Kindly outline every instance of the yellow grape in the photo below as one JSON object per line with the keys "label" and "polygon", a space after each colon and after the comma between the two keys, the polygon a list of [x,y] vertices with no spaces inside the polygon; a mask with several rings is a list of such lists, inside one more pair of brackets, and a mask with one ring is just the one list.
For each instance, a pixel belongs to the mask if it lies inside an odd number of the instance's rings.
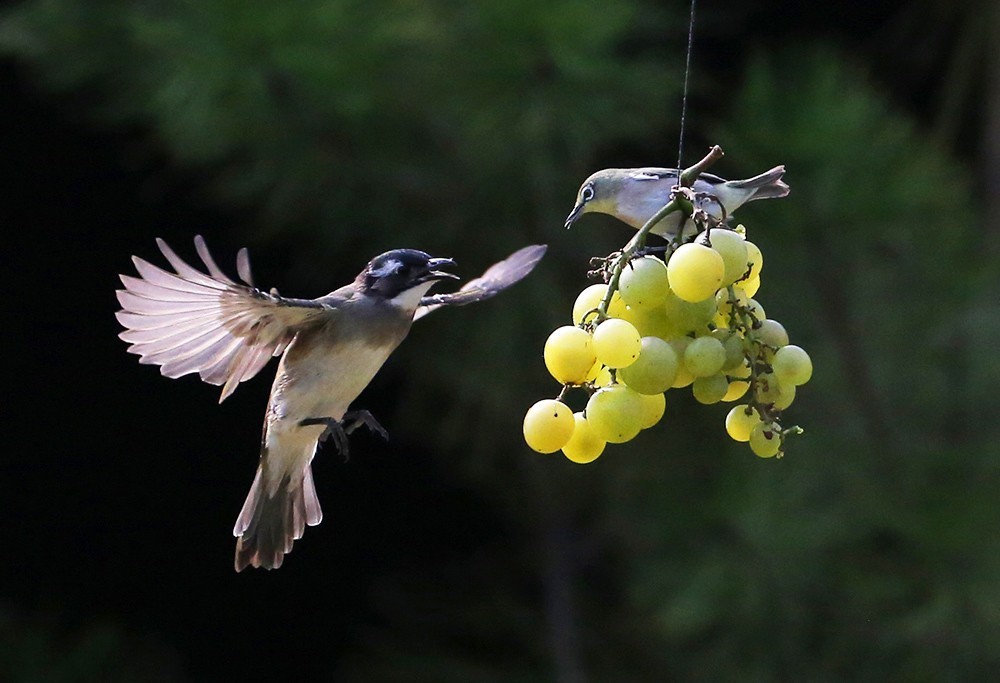
{"label": "yellow grape", "polygon": [[620,379],[631,388],[641,394],[661,394],[672,386],[676,378],[679,366],[679,360],[673,347],[668,342],[656,337],[648,336],[641,339],[641,351],[637,360],[632,364],[618,371]]}
{"label": "yellow grape", "polygon": [[575,424],[572,412],[566,405],[555,399],[544,399],[535,403],[526,413],[523,424],[523,432],[526,443],[534,450],[540,453],[553,453],[563,447],[571,438]]}
{"label": "yellow grape", "polygon": [[760,249],[753,243],[748,240],[744,243],[747,249],[748,261],[750,264],[750,269],[748,279],[759,278],[763,263],[763,257]]}
{"label": "yellow grape", "polygon": [[[572,317],[574,325],[580,325],[585,315],[597,308],[607,292],[607,285],[599,283],[588,286],[582,290],[574,302]],[[625,310],[625,303],[617,291],[612,296],[607,312],[610,317],[620,317]],[[586,322],[593,322],[596,314],[591,313]]]}
{"label": "yellow grape", "polygon": [[570,326],[562,326],[553,331],[545,342],[543,353],[544,362],[551,375],[560,383],[580,384],[585,381],[589,372],[596,362],[596,355],[590,333],[578,327]]}
{"label": "yellow grape", "polygon": [[605,386],[611,383],[611,376],[610,371],[608,368],[598,361],[594,365],[588,373],[585,381],[593,384],[594,386],[599,387]]}
{"label": "yellow grape", "polygon": [[599,457],[605,449],[607,442],[599,437],[581,412],[573,413],[575,424],[572,436],[562,448],[563,454],[571,461],[580,464],[590,463]]}
{"label": "yellow grape", "polygon": [[619,283],[619,292],[623,300],[631,307],[638,309],[650,309],[662,305],[668,294],[667,271],[663,261],[653,256],[646,256],[632,261],[625,266],[621,273]]}
{"label": "yellow grape", "polygon": [[744,363],[742,366],[728,370],[729,382],[728,388],[726,393],[722,400],[725,402],[731,402],[743,397],[749,389],[749,378],[751,374],[750,367]]}
{"label": "yellow grape", "polygon": [[735,282],[744,276],[748,270],[748,257],[745,239],[730,229],[722,228],[716,228],[702,232],[696,242],[709,246],[721,255],[725,268],[721,285],[726,286]]}
{"label": "yellow grape", "polygon": [[701,244],[689,243],[680,246],[671,256],[667,265],[668,279],[671,290],[681,299],[691,302],[700,302],[714,295],[720,286],[725,272],[725,264],[719,253]]}
{"label": "yellow grape", "polygon": [[787,345],[777,350],[772,361],[773,373],[778,376],[780,381],[796,386],[804,384],[811,378],[813,368],[811,359],[805,350],[795,345]]}
{"label": "yellow grape", "polygon": [[641,406],[639,418],[641,429],[647,429],[652,427],[658,423],[663,417],[665,410],[665,397],[663,393],[646,395],[639,394],[641,401]]}
{"label": "yellow grape", "polygon": [[621,368],[632,364],[638,357],[641,350],[641,338],[635,327],[630,323],[624,320],[611,318],[604,321],[595,329],[593,336],[594,349],[598,360],[611,368]]}
{"label": "yellow grape", "polygon": [[760,287],[761,282],[759,276],[754,277],[743,280],[739,280],[733,284],[744,292],[748,297],[752,297],[756,294]]}
{"label": "yellow grape", "polygon": [[622,384],[614,384],[596,391],[590,398],[585,412],[588,422],[598,436],[609,443],[623,443],[634,438],[642,428],[641,424],[642,408],[640,395]]}
{"label": "yellow grape", "polygon": [[752,451],[758,456],[762,458],[769,458],[774,456],[779,452],[781,445],[781,440],[780,433],[776,425],[759,422],[750,430],[749,440],[749,444]]}
{"label": "yellow grape", "polygon": [[759,424],[761,420],[756,409],[750,407],[746,404],[741,404],[733,407],[728,414],[726,418],[726,430],[730,437],[739,442],[745,442],[749,440],[751,431],[755,425]]}

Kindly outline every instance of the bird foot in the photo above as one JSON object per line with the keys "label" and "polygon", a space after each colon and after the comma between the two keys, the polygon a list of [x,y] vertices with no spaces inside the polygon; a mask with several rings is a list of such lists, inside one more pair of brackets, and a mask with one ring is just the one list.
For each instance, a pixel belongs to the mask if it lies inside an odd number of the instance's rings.
{"label": "bird foot", "polygon": [[330,417],[322,418],[307,418],[300,421],[299,426],[324,425],[326,428],[319,438],[320,443],[331,438],[338,451],[344,455],[345,462],[349,457],[349,442],[348,435],[363,425],[386,440],[389,438],[388,433],[378,422],[370,412],[365,410],[347,412],[341,421]]}

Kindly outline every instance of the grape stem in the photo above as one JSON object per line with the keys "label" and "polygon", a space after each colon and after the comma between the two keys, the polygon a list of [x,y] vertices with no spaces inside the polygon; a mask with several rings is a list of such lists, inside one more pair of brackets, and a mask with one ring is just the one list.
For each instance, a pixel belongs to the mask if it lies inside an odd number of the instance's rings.
{"label": "grape stem", "polygon": [[[605,296],[598,306],[597,322],[601,322],[607,317],[607,313],[613,294],[618,290],[621,274],[624,268],[644,245],[647,237],[652,228],[668,215],[676,211],[683,211],[686,216],[691,216],[694,209],[693,203],[685,197],[685,193],[681,188],[690,188],[700,174],[711,166],[725,154],[719,145],[714,145],[700,161],[680,173],[679,184],[672,189],[670,201],[657,211],[639,230],[627,244],[615,260]],[[677,239],[680,240],[685,220],[681,221]]]}

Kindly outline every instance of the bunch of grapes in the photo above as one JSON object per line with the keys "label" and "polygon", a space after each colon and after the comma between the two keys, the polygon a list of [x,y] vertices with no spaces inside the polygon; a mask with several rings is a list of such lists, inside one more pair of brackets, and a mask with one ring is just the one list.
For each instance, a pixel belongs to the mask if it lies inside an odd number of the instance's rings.
{"label": "bunch of grapes", "polygon": [[[734,403],[725,420],[727,433],[736,441],[747,442],[753,453],[762,458],[782,457],[786,436],[803,431],[799,427],[781,428],[782,413],[794,402],[797,387],[809,381],[812,373],[811,359],[801,347],[789,344],[788,334],[779,322],[769,318],[756,298],[763,261],[760,249],[745,237],[743,225],[734,230],[720,226],[701,232],[693,242],[671,247],[664,259],[649,254],[631,258],[627,255],[607,259],[599,272],[607,283],[588,286],[578,296],[573,307],[572,323],[552,331],[544,347],[544,360],[549,373],[564,386],[558,397],[539,401],[528,410],[522,427],[527,445],[541,453],[561,452],[572,461],[587,464],[600,456],[608,443],[625,443],[659,422],[665,412],[665,391],[690,387],[695,399],[702,404]],[[564,401],[569,390],[578,388],[590,394],[584,410],[574,413]]]}

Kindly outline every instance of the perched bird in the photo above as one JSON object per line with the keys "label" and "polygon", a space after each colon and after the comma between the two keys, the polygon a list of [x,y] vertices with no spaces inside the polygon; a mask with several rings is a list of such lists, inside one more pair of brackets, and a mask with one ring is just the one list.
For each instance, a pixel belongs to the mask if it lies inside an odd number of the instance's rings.
{"label": "perched bird", "polygon": [[259,464],[250,492],[235,524],[237,572],[248,566],[277,569],[306,526],[319,524],[322,517],[310,465],[319,443],[330,436],[345,454],[348,434],[362,424],[387,437],[384,430],[367,411],[350,411],[350,406],[409,331],[413,320],[441,306],[466,304],[490,298],[528,275],[545,252],[543,244],[523,248],[453,294],[426,295],[437,281],[458,276],[443,270],[455,266],[454,261],[410,249],[395,249],[373,258],[351,283],[317,299],[292,299],[254,287],[246,249],[238,251],[237,268],[242,284],[229,279],[215,263],[200,235],[194,245],[208,273],[190,267],[161,239],[156,242],[175,274],[134,256],[133,261],[140,277],[120,275],[124,288],[116,293],[123,309],[115,315],[125,329],[119,336],[130,345],[127,351],[140,355],[140,363],[159,365],[161,373],[169,378],[197,372],[203,381],[223,387],[220,402],[230,395],[239,383],[256,375],[274,355],[281,357],[265,414]]}
{"label": "perched bird", "polygon": [[[607,169],[596,172],[584,181],[578,192],[575,206],[566,219],[565,225],[568,229],[584,213],[593,212],[610,214],[638,230],[660,209],[669,202],[671,189],[678,183],[678,169],[649,167],[629,169]],[[785,197],[791,189],[781,180],[785,166],[777,166],[766,172],[745,180],[729,181],[707,173],[700,174],[693,184],[699,206],[716,219],[723,220],[748,201]],[[674,239],[684,213],[676,210],[652,227],[651,232],[668,239]],[[689,218],[684,225],[684,237],[695,234],[696,228]]]}

